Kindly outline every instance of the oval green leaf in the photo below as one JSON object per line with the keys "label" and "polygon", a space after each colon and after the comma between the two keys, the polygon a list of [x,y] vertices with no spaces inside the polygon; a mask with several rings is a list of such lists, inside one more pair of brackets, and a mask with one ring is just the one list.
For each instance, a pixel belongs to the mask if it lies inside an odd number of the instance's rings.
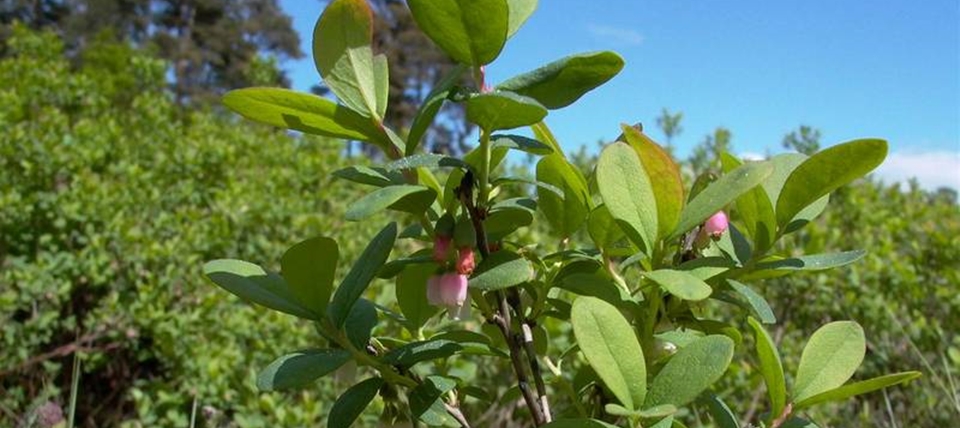
{"label": "oval green leaf", "polygon": [[325,84],[345,106],[365,116],[375,118],[379,122],[383,114],[379,111],[381,92],[388,87],[387,64],[384,56],[375,62],[371,46],[373,23],[373,14],[366,0],[333,0],[326,7],[315,25],[313,36],[313,50],[315,65]]}
{"label": "oval green leaf", "polygon": [[852,321],[839,321],[824,325],[811,336],[802,353],[793,390],[793,399],[797,402],[843,385],[854,373],[864,358],[866,347],[864,332],[860,325]]}
{"label": "oval green leaf", "polygon": [[596,246],[600,249],[606,249],[614,244],[624,238],[624,234],[604,204],[600,204],[589,215],[587,228],[588,233]]}
{"label": "oval green leaf", "polygon": [[806,271],[813,271],[824,270],[847,265],[852,263],[862,258],[867,252],[863,250],[855,250],[837,253],[833,253],[809,255],[761,262],[756,265],[755,271],[766,270],[778,270],[793,271],[797,270]]}
{"label": "oval green leaf", "polygon": [[581,173],[560,154],[554,154],[542,158],[537,164],[536,172],[537,181],[553,187],[559,190],[559,194],[543,186],[537,186],[538,206],[553,230],[563,238],[569,237],[583,225],[590,211],[590,197],[586,180]]}
{"label": "oval green leaf", "polygon": [[527,20],[537,8],[538,0],[508,0],[509,15],[508,26],[508,38],[513,36]]}
{"label": "oval green leaf", "polygon": [[515,128],[534,124],[540,122],[547,114],[547,109],[538,103],[535,99],[509,92],[498,91],[474,95],[466,101],[466,115],[468,120],[488,132]]}
{"label": "oval green leaf", "polygon": [[402,346],[387,353],[384,357],[384,361],[390,364],[409,367],[419,362],[449,357],[462,349],[461,345],[453,341],[440,339],[431,339],[431,340],[412,342]]}
{"label": "oval green leaf", "polygon": [[608,81],[621,71],[624,65],[624,59],[612,51],[603,51],[568,56],[531,71],[516,76],[497,85],[497,89],[513,92],[533,98],[549,109],[556,109],[564,107],[574,102],[586,93]]}
{"label": "oval green leaf", "polygon": [[596,169],[597,185],[605,205],[629,239],[649,254],[654,246],[658,231],[658,215],[656,199],[651,181],[635,150],[626,144],[617,142],[608,146],[601,152]]}
{"label": "oval green leaf", "polygon": [[611,392],[625,408],[638,411],[646,396],[646,368],[642,350],[633,329],[617,308],[599,299],[591,297],[579,297],[573,303],[571,313],[571,321],[575,335],[581,350],[593,369]]}
{"label": "oval green leaf", "polygon": [[257,388],[262,391],[272,391],[303,387],[313,382],[327,374],[337,369],[350,359],[350,355],[348,351],[340,349],[312,349],[284,355],[271,363],[257,376]]}
{"label": "oval green leaf", "polygon": [[518,285],[533,279],[533,268],[529,261],[515,253],[505,250],[491,254],[478,265],[473,275],[469,280],[469,287],[480,290],[487,291],[502,289]]}
{"label": "oval green leaf", "polygon": [[771,405],[770,415],[780,415],[785,407],[787,398],[786,393],[786,382],[780,357],[773,340],[764,328],[756,319],[749,317],[748,322],[754,332],[756,351],[760,366],[760,372],[764,380]]}
{"label": "oval green leaf", "polygon": [[438,82],[433,87],[419,108],[410,129],[407,139],[405,153],[408,156],[414,154],[421,140],[429,128],[434,123],[432,122],[442,106],[444,101],[449,97],[455,86],[460,80],[467,67],[461,64],[456,66]]}
{"label": "oval green leaf", "polygon": [[840,187],[866,175],[882,163],[888,151],[887,142],[879,139],[860,139],[834,146],[812,155],[795,169],[785,181],[776,204],[777,224],[783,229],[803,209]]}
{"label": "oval green leaf", "polygon": [[696,276],[688,272],[666,269],[662,269],[642,274],[648,279],[658,284],[668,292],[673,295],[681,299],[691,301],[698,301],[703,300],[709,297],[713,290],[708,284]]}
{"label": "oval green leaf", "polygon": [[367,218],[388,208],[406,212],[421,212],[429,207],[436,198],[436,192],[428,187],[417,185],[394,185],[378,189],[366,195],[349,206],[345,214],[346,220],[357,221]]}
{"label": "oval green leaf", "polygon": [[500,53],[507,39],[510,16],[509,8],[506,0],[408,0],[407,3],[414,19],[422,31],[447,54],[456,61],[467,65],[480,66],[492,62]]}
{"label": "oval green leaf", "polygon": [[296,244],[285,252],[281,260],[281,274],[286,281],[292,293],[303,306],[318,314],[324,314],[332,292],[334,279],[339,253],[338,243],[334,240],[326,237],[317,237]]}
{"label": "oval green leaf", "polygon": [[340,396],[331,408],[328,418],[328,428],[349,428],[369,404],[376,396],[383,383],[383,379],[377,377],[373,377],[365,380],[351,387]]}
{"label": "oval green leaf", "polygon": [[[774,171],[768,179],[764,181],[763,187],[771,204],[770,210],[774,210],[786,180],[797,167],[810,157],[801,153],[785,153],[770,158],[767,162],[774,164]],[[787,226],[787,230],[798,228],[820,215],[825,209],[829,201],[829,195],[825,195],[799,212]],[[776,231],[776,215],[775,213],[769,227]],[[772,240],[776,235],[771,235]]]}
{"label": "oval green leaf", "polygon": [[536,155],[548,155],[554,153],[551,147],[535,139],[518,135],[498,134],[491,137],[492,147],[505,147],[509,149],[517,150]]}
{"label": "oval green leaf", "polygon": [[293,292],[282,277],[274,273],[265,271],[262,267],[245,261],[230,259],[221,259],[206,263],[203,267],[203,274],[218,286],[243,299],[272,309],[306,319],[319,320],[323,316],[319,313],[307,308]]}
{"label": "oval green leaf", "polygon": [[397,236],[398,231],[397,224],[392,222],[385,227],[373,238],[337,289],[329,308],[329,318],[337,328],[341,327],[350,313],[355,303],[360,297],[369,284],[376,276],[379,270],[385,263],[391,251]]}
{"label": "oval green leaf", "polygon": [[324,98],[313,95],[280,88],[253,87],[229,91],[222,99],[224,105],[248,119],[270,125],[312,134],[351,140],[367,141],[387,152],[391,144],[383,132],[376,127],[372,121],[349,109]]}
{"label": "oval green leaf", "polygon": [[691,402],[702,392],[708,388],[721,377],[732,360],[734,349],[734,341],[728,337],[720,335],[711,335],[696,339],[673,355],[650,384],[649,393],[644,406],[648,408],[665,404],[672,404],[677,407],[681,407]]}
{"label": "oval green leaf", "polygon": [[857,382],[826,391],[797,402],[794,408],[800,410],[821,403],[831,401],[841,401],[851,397],[875,391],[884,388],[909,381],[921,377],[921,373],[917,371],[905,372],[881,376],[867,380]]}
{"label": "oval green leaf", "polygon": [[358,349],[365,349],[369,343],[372,331],[378,321],[378,315],[377,310],[374,304],[368,300],[361,298],[354,304],[344,324],[344,330],[349,341]]}
{"label": "oval green leaf", "polygon": [[763,324],[772,324],[776,322],[776,318],[771,307],[764,297],[745,284],[735,280],[727,279],[728,284],[736,295],[738,295],[743,305],[751,311],[754,315],[758,317]]}
{"label": "oval green leaf", "polygon": [[397,277],[397,283],[395,289],[398,304],[407,322],[407,328],[412,332],[416,332],[432,316],[438,312],[437,308],[429,304],[426,294],[426,285],[429,277],[437,271],[437,265],[432,262],[406,265]]}
{"label": "oval green leaf", "polygon": [[687,232],[703,222],[709,217],[719,211],[738,198],[758,185],[772,173],[774,167],[766,162],[752,162],[743,165],[724,175],[708,185],[692,199],[682,212],[679,223],[670,236],[675,237]]}
{"label": "oval green leaf", "polygon": [[[774,165],[774,170],[771,174],[762,184],[745,193],[736,200],[737,211],[748,233],[752,239],[757,253],[764,253],[773,243],[776,233],[776,215],[770,197],[764,187],[779,174],[778,165],[775,161],[770,160]],[[743,164],[743,162],[726,153],[722,153],[721,158],[724,172],[730,172]]]}
{"label": "oval green leaf", "polygon": [[685,203],[684,189],[679,167],[662,147],[636,128],[625,124],[621,126],[625,140],[637,153],[646,172],[651,182],[656,202],[658,217],[658,234],[662,237],[669,235],[677,224]]}

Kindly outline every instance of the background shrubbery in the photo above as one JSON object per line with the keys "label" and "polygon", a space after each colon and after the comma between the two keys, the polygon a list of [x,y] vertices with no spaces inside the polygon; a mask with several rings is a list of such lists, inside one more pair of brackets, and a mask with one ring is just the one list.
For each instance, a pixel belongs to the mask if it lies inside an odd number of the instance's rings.
{"label": "background shrubbery", "polygon": [[[0,76],[0,239],[0,426],[30,426],[38,407],[49,401],[64,406],[68,397],[73,353],[79,350],[83,363],[77,418],[83,426],[186,426],[196,403],[201,426],[287,426],[320,425],[337,392],[323,383],[305,392],[261,395],[254,386],[254,369],[265,366],[279,351],[307,346],[310,326],[287,316],[249,306],[206,283],[199,272],[203,261],[221,257],[248,259],[276,268],[284,247],[320,233],[339,239],[343,263],[348,265],[383,222],[345,223],[340,219],[347,203],[360,197],[355,185],[325,178],[335,169],[363,161],[344,157],[342,143],[298,137],[241,122],[216,110],[181,109],[165,89],[165,63],[126,45],[100,41],[80,62],[66,59],[59,38],[16,28],[6,42]],[[835,194],[825,214],[788,242],[799,254],[863,248],[869,251],[867,258],[850,267],[768,282],[763,291],[777,312],[786,367],[796,367],[802,343],[817,326],[834,319],[856,319],[867,329],[868,355],[857,379],[921,367],[926,376],[910,385],[820,410],[812,417],[825,426],[882,425],[894,420],[901,426],[946,426],[960,417],[956,373],[960,365],[960,294],[960,216],[954,192],[936,193],[864,180]],[[732,366],[736,373],[721,391],[728,403],[751,403],[763,387],[754,367]],[[460,367],[481,372],[478,386],[497,390],[499,365]],[[370,288],[368,299],[391,302],[394,285],[382,280]],[[510,416],[489,414],[479,423],[494,426]],[[500,389],[501,399],[517,401],[516,394]],[[585,169],[593,163],[589,156],[580,156]],[[472,398],[465,406],[488,407]],[[560,353],[564,344],[550,344]]]}

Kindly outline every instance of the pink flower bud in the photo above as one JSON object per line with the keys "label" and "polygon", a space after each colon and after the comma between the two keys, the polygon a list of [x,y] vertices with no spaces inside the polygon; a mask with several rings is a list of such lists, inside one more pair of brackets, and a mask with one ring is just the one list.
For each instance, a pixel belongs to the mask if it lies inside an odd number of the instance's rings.
{"label": "pink flower bud", "polygon": [[703,232],[711,237],[716,238],[723,234],[728,228],[729,224],[727,215],[723,211],[719,211],[707,219],[703,227]]}
{"label": "pink flower bud", "polygon": [[463,305],[467,301],[468,281],[467,276],[455,273],[447,273],[439,276],[435,275],[429,278],[427,284],[427,296],[429,303],[435,306],[442,306],[446,307],[451,318],[455,319],[459,319],[469,313],[469,303]]}
{"label": "pink flower bud", "polygon": [[475,257],[473,249],[470,247],[461,247],[459,250],[459,255],[456,266],[457,272],[463,275],[470,275],[474,271],[475,265]]}
{"label": "pink flower bud", "polygon": [[447,262],[450,252],[452,244],[452,237],[448,236],[443,236],[437,235],[434,241],[433,256],[435,261],[442,264]]}

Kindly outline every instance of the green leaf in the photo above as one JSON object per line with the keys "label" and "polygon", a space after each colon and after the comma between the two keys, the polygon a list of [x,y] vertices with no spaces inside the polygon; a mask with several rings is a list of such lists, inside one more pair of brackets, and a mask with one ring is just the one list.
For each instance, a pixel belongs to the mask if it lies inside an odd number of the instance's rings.
{"label": "green leaf", "polygon": [[722,209],[745,193],[758,185],[772,173],[773,169],[771,164],[764,162],[746,163],[723,176],[710,184],[694,197],[681,213],[680,222],[672,233],[671,238],[687,232],[703,222],[709,217]]}
{"label": "green leaf", "polygon": [[915,371],[910,371],[876,377],[865,381],[861,381],[846,385],[820,393],[799,401],[795,404],[794,409],[799,410],[821,403],[831,401],[841,401],[854,396],[867,393],[898,384],[904,383],[922,376],[921,372]]}
{"label": "green leaf", "polygon": [[541,428],[616,428],[616,426],[596,419],[580,418],[575,418],[571,419],[559,419],[542,426]]}
{"label": "green leaf", "polygon": [[429,304],[426,295],[426,285],[429,277],[436,272],[437,266],[434,262],[420,264],[411,264],[404,267],[398,277],[395,289],[397,301],[402,312],[408,323],[407,327],[412,332],[416,332],[432,316],[438,312],[437,308]]}
{"label": "green leaf", "polygon": [[222,99],[224,105],[248,119],[273,126],[300,131],[305,133],[352,140],[367,141],[379,147],[387,153],[390,143],[372,121],[349,109],[324,98],[313,95],[280,88],[252,87],[230,91]]}
{"label": "green leaf", "polygon": [[542,158],[538,163],[536,173],[537,181],[554,187],[562,191],[562,196],[538,186],[537,190],[538,198],[538,206],[552,228],[563,238],[569,237],[581,227],[589,214],[590,208],[590,196],[586,181],[582,174],[560,154],[553,154]]}
{"label": "green leaf", "polygon": [[534,269],[527,260],[517,254],[510,251],[503,250],[491,254],[478,265],[473,275],[469,280],[469,288],[487,291],[502,289],[522,284],[533,279]]}
{"label": "green leaf", "polygon": [[666,269],[662,269],[642,274],[648,279],[658,284],[671,294],[683,300],[694,301],[704,300],[710,296],[713,290],[708,284],[689,272]]}
{"label": "green leaf", "polygon": [[444,340],[431,339],[431,340],[412,342],[391,351],[384,356],[384,361],[392,365],[398,365],[406,367],[412,366],[419,362],[437,359],[446,358],[461,350],[462,346],[454,341]]}
{"label": "green leaf", "polygon": [[453,59],[463,64],[479,66],[492,62],[500,53],[507,38],[510,15],[507,0],[408,0],[408,5],[415,21],[422,31]]}
{"label": "green leaf", "polygon": [[601,204],[594,209],[589,215],[587,227],[588,233],[598,249],[606,249],[614,244],[624,238],[624,234],[605,205]]}
{"label": "green leaf", "polygon": [[353,265],[350,271],[337,288],[328,312],[330,319],[337,328],[341,327],[356,302],[387,260],[397,236],[398,231],[396,223],[391,222],[378,233],[368,245],[357,261]]}
{"label": "green leaf", "polygon": [[546,124],[541,121],[541,122],[531,125],[531,130],[537,140],[545,143],[557,154],[563,155],[563,151],[555,137]]}
{"label": "green leaf", "polygon": [[866,348],[864,333],[860,325],[852,321],[839,321],[824,325],[811,336],[802,353],[793,390],[793,400],[797,402],[843,385],[853,374],[862,362]]}
{"label": "green leaf", "polygon": [[538,0],[508,0],[509,15],[508,24],[508,38],[513,36],[527,20],[537,8]]}
{"label": "green leaf", "polygon": [[656,202],[658,221],[658,236],[663,237],[668,236],[678,222],[685,203],[684,189],[679,167],[663,148],[636,128],[628,125],[621,125],[626,142],[636,151],[650,180]]}
{"label": "green leaf", "polygon": [[348,351],[340,349],[312,349],[284,355],[271,363],[257,376],[257,388],[262,391],[275,391],[303,387],[313,382],[327,374],[337,369],[350,359],[350,355]]}
{"label": "green leaf", "polygon": [[427,187],[418,185],[394,185],[375,190],[349,206],[345,214],[346,219],[352,221],[362,220],[388,208],[400,211],[416,213],[427,209],[437,197],[436,192]]}
{"label": "green leaf", "polygon": [[365,349],[369,342],[372,330],[376,325],[378,321],[378,315],[374,303],[360,297],[354,305],[344,324],[344,330],[349,341],[358,349]]}
{"label": "green leaf", "polygon": [[636,307],[635,302],[629,293],[619,286],[609,277],[599,272],[593,273],[585,273],[579,272],[566,275],[556,281],[555,286],[559,288],[579,295],[595,297],[620,308],[631,308]]}
{"label": "green leaf", "polygon": [[485,230],[488,237],[488,241],[499,241],[519,228],[530,225],[533,220],[533,215],[529,210],[515,207],[507,207],[509,208],[492,209],[484,220]]}
{"label": "green leaf", "polygon": [[704,401],[707,405],[707,409],[717,428],[740,428],[739,419],[727,405],[720,398],[713,394],[710,394]]}
{"label": "green leaf", "polygon": [[593,369],[611,392],[624,407],[633,410],[640,409],[647,392],[646,381],[646,369],[642,350],[632,328],[617,308],[599,299],[591,297],[578,297],[573,304],[571,314],[571,321],[576,338],[583,353]]}
{"label": "green leaf", "polygon": [[242,299],[282,312],[306,319],[316,320],[321,319],[321,314],[315,312],[303,305],[280,275],[266,271],[258,265],[239,260],[227,259],[221,259],[206,263],[203,268],[204,275],[217,285]]}
{"label": "green leaf", "polygon": [[852,263],[862,258],[867,252],[863,250],[845,251],[843,252],[811,255],[767,261],[757,263],[755,270],[760,270],[813,271],[824,270],[847,265]]}
{"label": "green leaf", "polygon": [[393,171],[418,168],[422,167],[431,168],[449,167],[467,169],[472,169],[472,166],[457,158],[433,153],[422,153],[404,157],[384,165],[384,169],[388,171]]}
{"label": "green leaf", "polygon": [[605,412],[612,415],[629,417],[634,416],[646,419],[661,418],[672,415],[678,411],[676,407],[670,404],[658,406],[642,410],[630,410],[624,407],[614,403],[609,403],[604,406]]}
{"label": "green leaf", "polygon": [[776,322],[776,318],[768,302],[761,295],[745,284],[731,279],[727,279],[727,283],[736,294],[740,296],[746,307],[750,309],[764,324],[772,324]]}
{"label": "green leaf", "polygon": [[764,380],[771,405],[770,414],[775,416],[781,414],[786,404],[786,382],[780,357],[773,340],[764,328],[756,319],[749,317],[748,322],[754,331],[756,351],[760,366],[760,372]]}
{"label": "green leaf", "polygon": [[450,378],[439,376],[427,376],[422,383],[416,386],[408,395],[409,404],[411,413],[420,420],[429,426],[459,426],[453,418],[445,409],[444,403],[442,399],[443,395],[456,387],[456,381]]}
{"label": "green leaf", "polygon": [[676,267],[680,270],[685,271],[698,278],[705,281],[727,271],[735,268],[736,266],[734,262],[725,257],[718,256],[696,258],[685,262]]}
{"label": "green leaf", "polygon": [[535,139],[518,135],[500,134],[491,136],[491,141],[492,147],[505,147],[509,149],[517,150],[536,155],[548,155],[553,153],[551,147]]}
{"label": "green leaf", "polygon": [[339,249],[336,241],[326,237],[317,237],[296,244],[285,252],[281,260],[281,274],[286,281],[291,292],[300,304],[317,314],[324,314],[331,295],[337,262],[339,257]]}
{"label": "green leaf", "polygon": [[378,64],[376,73],[371,45],[373,21],[372,11],[365,0],[333,0],[325,8],[315,26],[313,36],[313,54],[316,67],[322,77],[324,82],[344,105],[356,112],[379,121],[383,118],[379,113],[379,93],[387,84],[385,56]]}
{"label": "green leaf", "polygon": [[474,95],[466,100],[466,115],[468,120],[488,132],[515,128],[534,124],[542,120],[547,114],[547,109],[532,98],[509,92],[498,91]]}
{"label": "green leaf", "polygon": [[617,142],[608,146],[601,152],[596,169],[597,186],[607,208],[620,225],[625,234],[649,255],[654,247],[658,231],[658,218],[657,203],[652,184],[635,150],[626,144]]}
{"label": "green leaf", "polygon": [[446,75],[438,82],[433,87],[419,108],[410,129],[407,140],[405,152],[407,156],[414,154],[422,138],[433,123],[434,118],[442,106],[444,101],[450,96],[463,74],[469,68],[459,63]]}
{"label": "green leaf", "polygon": [[802,209],[812,204],[822,197],[842,186],[867,174],[881,164],[887,153],[887,142],[879,139],[861,139],[837,145],[824,150],[813,155],[797,167],[786,180],[780,193],[776,206],[777,220],[780,227],[786,227]]}
{"label": "green leaf", "polygon": [[[774,172],[762,184],[771,205],[770,209],[774,210],[774,206],[778,200],[786,180],[797,167],[810,157],[801,153],[785,153],[770,158],[767,162],[774,164]],[[820,215],[826,207],[829,201],[829,195],[825,195],[812,204],[800,211],[788,225],[787,229],[798,228]],[[776,230],[777,226],[776,213],[766,227]],[[776,237],[774,233],[770,238],[771,242]]]}
{"label": "green leaf", "polygon": [[711,335],[696,339],[673,355],[651,383],[645,406],[650,407],[666,404],[672,404],[680,408],[689,403],[721,377],[730,363],[734,352],[734,342],[728,337],[720,335]]}
{"label": "green leaf", "polygon": [[[764,187],[780,173],[778,164],[772,160],[770,161],[774,166],[774,170],[771,174],[762,184],[745,193],[736,200],[736,207],[749,235],[752,239],[757,253],[764,253],[773,243],[776,233],[776,217],[771,200]],[[727,153],[722,153],[721,156],[724,172],[729,172],[744,164],[740,161]]]}
{"label": "green leaf", "polygon": [[333,172],[332,175],[338,178],[358,183],[381,187],[404,183],[404,178],[398,173],[388,171],[382,168],[372,168],[360,165],[355,165],[338,170]]}
{"label": "green leaf", "polygon": [[383,379],[377,377],[373,377],[365,380],[351,387],[339,397],[332,407],[328,417],[328,428],[349,428],[369,404],[376,396],[383,383]]}
{"label": "green leaf", "polygon": [[614,52],[603,51],[568,56],[539,68],[514,77],[497,85],[496,89],[510,91],[533,98],[549,109],[556,109],[564,107],[574,102],[586,93],[608,81],[621,71],[624,65],[623,58]]}
{"label": "green leaf", "polygon": [[373,61],[374,69],[374,79],[376,98],[376,110],[375,117],[384,118],[389,102],[389,67],[386,55],[382,54],[374,55]]}

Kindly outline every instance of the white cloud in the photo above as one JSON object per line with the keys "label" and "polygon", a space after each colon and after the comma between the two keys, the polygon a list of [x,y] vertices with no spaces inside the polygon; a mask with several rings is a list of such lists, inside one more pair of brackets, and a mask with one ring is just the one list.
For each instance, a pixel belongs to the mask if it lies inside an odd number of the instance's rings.
{"label": "white cloud", "polygon": [[644,41],[644,37],[640,33],[633,29],[606,25],[590,24],[586,29],[594,36],[633,46],[639,45]]}
{"label": "white cloud", "polygon": [[744,152],[739,154],[740,159],[747,161],[759,161],[766,160],[767,156],[759,153],[753,152]]}
{"label": "white cloud", "polygon": [[874,173],[885,182],[905,182],[914,176],[923,189],[934,190],[940,187],[949,187],[960,190],[960,151],[945,151],[915,152],[894,152],[889,154],[884,162]]}

